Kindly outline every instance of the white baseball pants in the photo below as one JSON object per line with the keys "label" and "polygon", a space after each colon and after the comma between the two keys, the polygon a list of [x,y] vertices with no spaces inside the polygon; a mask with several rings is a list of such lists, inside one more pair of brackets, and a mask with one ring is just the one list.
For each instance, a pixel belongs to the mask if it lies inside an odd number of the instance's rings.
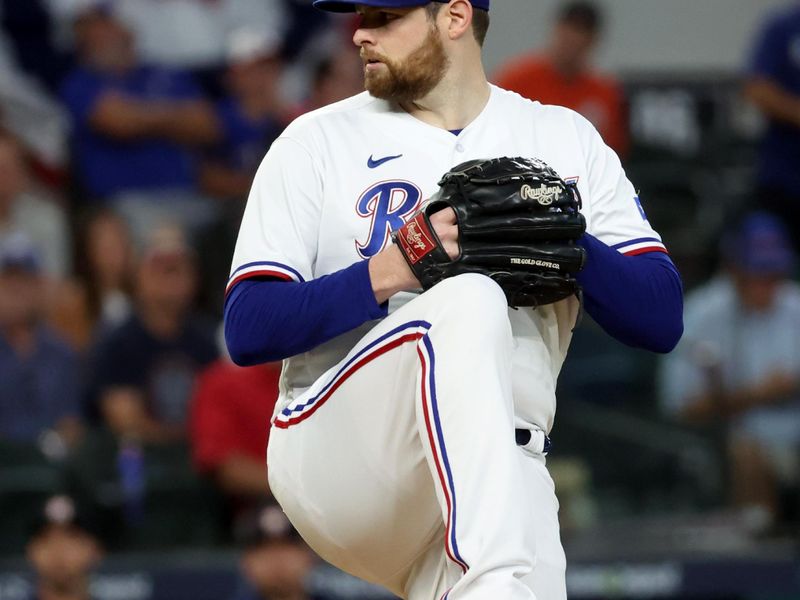
{"label": "white baseball pants", "polygon": [[276,416],[270,436],[268,466],[271,491],[302,536],[321,557],[346,572],[384,586],[402,598],[413,600],[558,600],[566,598],[564,552],[560,544],[555,491],[541,452],[544,433],[536,431],[526,448],[516,446],[511,382],[513,341],[505,297],[496,283],[481,275],[464,275],[446,280],[392,313],[361,339],[346,358],[319,378],[313,386]]}

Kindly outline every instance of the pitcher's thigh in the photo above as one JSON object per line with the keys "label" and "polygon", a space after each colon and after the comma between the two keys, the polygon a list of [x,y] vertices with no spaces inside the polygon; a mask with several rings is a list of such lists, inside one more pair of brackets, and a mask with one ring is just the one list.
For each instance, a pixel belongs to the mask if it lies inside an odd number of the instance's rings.
{"label": "pitcher's thigh", "polygon": [[285,429],[273,427],[268,452],[269,475],[272,492],[292,522],[311,547],[324,559],[345,571],[401,593],[410,566],[432,541],[442,536],[442,518],[415,421],[415,374],[408,373],[409,382],[386,386],[380,384],[391,379],[386,373],[397,368],[399,356],[388,351],[342,383],[319,410],[306,420]]}

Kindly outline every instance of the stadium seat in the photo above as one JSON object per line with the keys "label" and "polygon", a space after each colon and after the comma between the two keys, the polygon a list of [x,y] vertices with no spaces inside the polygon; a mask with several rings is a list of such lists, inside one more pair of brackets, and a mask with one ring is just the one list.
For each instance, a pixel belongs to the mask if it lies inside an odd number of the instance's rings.
{"label": "stadium seat", "polygon": [[74,457],[69,469],[69,486],[74,495],[90,506],[107,545],[114,550],[142,550],[215,545],[221,538],[220,500],[210,484],[195,473],[191,465],[187,444],[180,443],[146,446],[144,450],[144,488],[141,519],[126,518],[125,494],[121,484],[117,459],[120,445],[112,434],[102,429],[92,433]]}
{"label": "stadium seat", "polygon": [[20,554],[24,552],[30,529],[44,502],[48,497],[62,490],[63,479],[61,465],[48,459],[34,443],[23,443],[0,440],[0,533],[0,554]]}

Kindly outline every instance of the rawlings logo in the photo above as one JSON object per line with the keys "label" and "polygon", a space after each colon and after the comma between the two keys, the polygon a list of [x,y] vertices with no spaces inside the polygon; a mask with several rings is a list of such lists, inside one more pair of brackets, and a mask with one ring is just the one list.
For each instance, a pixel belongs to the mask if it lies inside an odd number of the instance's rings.
{"label": "rawlings logo", "polygon": [[527,258],[518,258],[512,257],[508,260],[510,260],[511,264],[520,265],[527,265],[558,270],[561,268],[559,264],[554,262],[539,259]]}
{"label": "rawlings logo", "polygon": [[424,250],[427,246],[423,238],[423,234],[418,229],[418,224],[415,220],[408,223],[406,230],[406,239],[411,246],[420,250]]}
{"label": "rawlings logo", "polygon": [[520,195],[523,200],[532,200],[536,201],[543,206],[547,206],[553,203],[558,198],[561,188],[557,186],[548,186],[544,184],[540,184],[539,187],[533,187],[527,184],[523,184],[520,190]]}
{"label": "rawlings logo", "polygon": [[433,237],[425,222],[423,214],[419,214],[397,231],[397,239],[401,244],[406,255],[413,265],[435,249],[436,245],[433,240]]}

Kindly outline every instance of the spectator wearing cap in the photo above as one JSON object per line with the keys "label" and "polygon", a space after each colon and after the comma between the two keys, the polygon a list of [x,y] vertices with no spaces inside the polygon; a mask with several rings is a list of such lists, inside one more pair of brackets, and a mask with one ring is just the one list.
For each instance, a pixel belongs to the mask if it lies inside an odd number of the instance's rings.
{"label": "spectator wearing cap", "polygon": [[135,269],[134,313],[120,325],[108,331],[92,350],[93,362],[91,391],[105,423],[117,436],[147,443],[171,442],[185,439],[190,396],[198,373],[217,358],[218,353],[215,341],[213,325],[195,314],[193,303],[196,289],[197,271],[194,254],[181,229],[170,226],[164,226],[152,232]]}
{"label": "spectator wearing cap", "polygon": [[342,43],[338,49],[323,56],[313,67],[309,93],[302,103],[293,109],[293,118],[298,117],[302,114],[339,101],[364,91],[363,65],[358,55],[353,53]]}
{"label": "spectator wearing cap", "polygon": [[[316,562],[316,557],[306,545],[280,508],[276,506],[268,505],[254,510],[242,520],[236,536],[238,543],[244,547],[240,562],[240,568],[244,579],[240,587],[230,600],[312,600],[312,596],[307,592],[307,579]],[[325,600],[317,595],[313,600]]]}
{"label": "spectator wearing cap", "polygon": [[663,407],[671,416],[693,424],[722,424],[726,429],[733,502],[741,508],[756,507],[773,519],[782,520],[782,492],[800,484],[800,292],[800,286],[789,278],[797,262],[786,228],[778,219],[766,213],[752,213],[725,236],[722,245],[723,270],[713,279],[687,296],[685,307],[685,334],[674,352],[663,359],[660,377],[660,388]]}
{"label": "spectator wearing cap", "polygon": [[198,374],[218,357],[214,325],[195,312],[194,303],[197,279],[197,261],[182,229],[164,224],[148,236],[134,266],[133,311],[128,318],[102,335],[90,350],[89,404],[101,426],[90,432],[84,444],[75,451],[67,477],[72,491],[95,512],[103,524],[104,542],[113,549],[140,549],[211,542],[216,537],[216,500],[195,477],[189,460],[187,438],[189,402]]}
{"label": "spectator wearing cap", "polygon": [[559,10],[548,47],[539,52],[528,53],[513,58],[501,67],[493,78],[498,86],[516,92],[525,97],[546,104],[560,105],[574,110],[586,117],[598,130],[607,144],[621,156],[626,154],[628,142],[628,136],[623,107],[623,96],[618,82],[610,76],[596,72],[591,65],[593,54],[600,40],[603,27],[603,18],[599,8],[591,2],[579,1],[563,5]]}
{"label": "spectator wearing cap", "polygon": [[186,73],[143,64],[138,60],[133,36],[117,15],[113,3],[89,0],[77,14],[74,24],[78,66],[66,77],[60,93],[72,117],[74,157],[80,184],[93,200],[111,203],[126,216],[139,240],[160,221],[169,218],[180,222],[186,227],[199,230],[209,225],[216,217],[214,205],[198,193],[195,150],[218,140],[218,125],[211,104],[204,99],[198,86]]}
{"label": "spectator wearing cap", "polygon": [[79,365],[77,355],[43,322],[45,277],[42,272],[41,259],[31,241],[21,232],[0,239],[0,438],[21,442],[36,442],[52,429],[69,445],[77,441],[81,431],[81,418]]}
{"label": "spectator wearing cap", "polygon": [[269,27],[255,28],[251,26],[234,29],[227,39],[226,59],[227,65],[222,77],[226,94],[214,105],[221,132],[220,141],[208,149],[203,156],[200,177],[201,186],[205,194],[218,200],[221,217],[219,226],[198,244],[204,266],[204,280],[201,295],[210,310],[219,308],[223,302],[221,282],[227,278],[235,242],[248,194],[256,171],[273,140],[277,138],[286,124],[285,117],[286,112],[279,87],[284,65],[280,56],[281,42],[278,32]]}
{"label": "spectator wearing cap", "polygon": [[35,573],[35,591],[30,600],[92,600],[90,589],[91,574],[101,561],[103,556],[101,545],[91,530],[91,526],[85,517],[78,510],[73,500],[66,496],[56,496],[47,500],[32,528],[31,536],[27,546],[27,558]]}
{"label": "spectator wearing cap", "polygon": [[279,35],[266,29],[242,28],[230,33],[227,50],[227,68],[223,77],[228,95],[217,104],[216,110],[222,133],[220,141],[208,152],[203,164],[201,181],[205,192],[218,198],[241,201],[240,208],[246,198],[255,173],[264,155],[285,124],[282,119],[285,111],[280,95],[279,85],[282,69]]}

